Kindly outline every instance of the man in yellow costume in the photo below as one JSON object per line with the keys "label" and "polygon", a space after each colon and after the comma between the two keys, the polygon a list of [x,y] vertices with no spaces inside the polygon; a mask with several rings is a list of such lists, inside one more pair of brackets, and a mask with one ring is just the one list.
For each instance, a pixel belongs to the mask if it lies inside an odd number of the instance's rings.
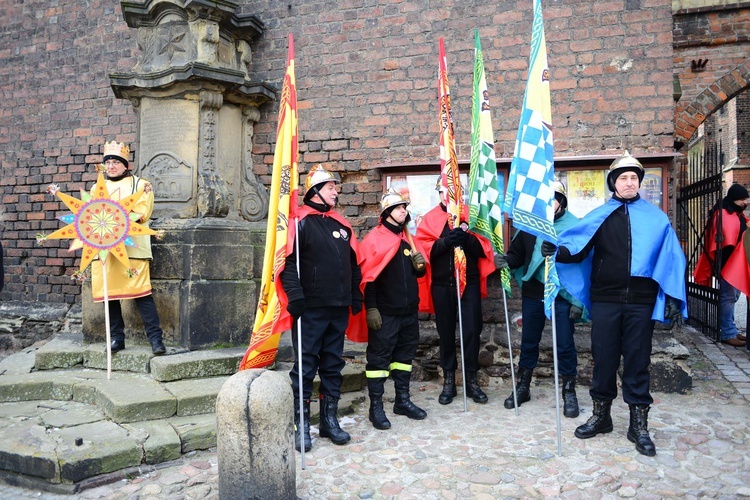
{"label": "man in yellow costume", "polygon": [[[117,258],[109,257],[105,261],[111,334],[111,353],[125,349],[124,323],[120,301],[134,298],[146,329],[146,333],[154,355],[162,355],[166,353],[156,306],[152,294],[150,279],[150,262],[152,255],[149,235],[132,237],[136,245],[126,247],[130,265],[128,270]],[[154,196],[151,184],[147,181],[134,175],[128,168],[130,151],[129,147],[123,143],[113,141],[105,143],[103,160],[106,178],[106,186],[112,200],[118,201],[139,191],[143,193],[137,202],[131,213],[131,220],[148,227],[148,223],[154,207]],[[92,293],[94,302],[104,302],[104,283],[102,265],[92,265]]]}

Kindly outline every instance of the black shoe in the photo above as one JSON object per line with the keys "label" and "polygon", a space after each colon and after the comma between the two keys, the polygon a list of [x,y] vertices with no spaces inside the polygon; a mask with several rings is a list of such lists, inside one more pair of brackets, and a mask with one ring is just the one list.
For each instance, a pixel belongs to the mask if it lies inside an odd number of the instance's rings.
{"label": "black shoe", "polygon": [[339,399],[329,396],[320,394],[320,412],[319,433],[320,437],[330,438],[333,443],[337,445],[342,445],[350,441],[350,435],[340,427],[337,416],[338,406]]}
{"label": "black shoe", "polygon": [[156,340],[151,344],[152,346],[152,353],[157,356],[162,355],[166,353],[166,349],[162,341],[163,340]]}
{"label": "black shoe", "polygon": [[110,347],[111,353],[115,353],[125,349],[125,345],[124,340],[113,340],[111,343]]}
{"label": "black shoe", "polygon": [[648,426],[648,419],[649,405],[629,405],[630,411],[630,423],[627,434],[628,440],[634,443],[637,451],[643,455],[651,457],[656,455],[656,451],[655,446],[649,435]]}
{"label": "black shoe", "polygon": [[467,383],[466,388],[467,392],[467,396],[472,398],[475,403],[484,404],[488,403],[488,398],[486,394],[482,391],[478,383],[477,378],[477,372],[467,372]]}
{"label": "black shoe", "polygon": [[295,398],[294,402],[295,450],[300,451],[304,442],[304,448],[305,452],[311,451],[310,420],[310,401],[305,399],[302,414],[302,421],[300,421],[300,416],[299,399]]}
{"label": "black shoe", "polygon": [[457,396],[457,392],[455,382],[455,371],[451,370],[444,370],[444,382],[442,391],[438,399],[439,404],[444,405],[450,404],[452,402],[453,398]]}
{"label": "black shoe", "polygon": [[613,431],[613,424],[610,413],[612,400],[599,400],[593,399],[593,407],[592,416],[588,419],[586,423],[576,428],[574,433],[577,438],[582,439],[587,439],[595,436],[601,433],[608,433]]}
{"label": "black shoe", "polygon": [[575,376],[563,376],[563,381],[562,396],[564,404],[564,409],[563,413],[566,418],[575,418],[579,416],[580,412],[579,406],[575,389]]}
{"label": "black shoe", "polygon": [[[516,384],[516,394],[518,406],[520,406],[524,403],[530,401],[530,385],[533,373],[533,369],[518,367],[518,376]],[[512,392],[509,397],[504,402],[504,407],[507,409],[514,409],[515,406],[514,396]]]}
{"label": "black shoe", "polygon": [[377,430],[386,430],[391,428],[391,423],[387,418],[384,411],[382,397],[377,397],[371,396],[370,400],[369,419]]}
{"label": "black shoe", "polygon": [[398,415],[402,415],[414,420],[422,420],[427,417],[427,413],[422,409],[415,405],[410,399],[410,395],[408,391],[397,392],[393,410],[394,413]]}

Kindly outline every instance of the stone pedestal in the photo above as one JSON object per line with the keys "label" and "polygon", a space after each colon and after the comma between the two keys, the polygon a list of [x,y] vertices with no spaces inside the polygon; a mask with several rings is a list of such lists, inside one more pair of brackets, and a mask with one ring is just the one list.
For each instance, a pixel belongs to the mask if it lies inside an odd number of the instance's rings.
{"label": "stone pedestal", "polygon": [[[245,224],[224,219],[207,218],[203,219],[168,219],[154,223],[153,227],[167,231],[164,240],[152,244],[154,259],[151,264],[151,279],[165,340],[168,345],[178,345],[193,350],[207,347],[248,345],[257,303],[257,286],[263,257],[264,223]],[[105,318],[102,304],[92,304],[90,290],[83,292],[89,303],[84,302],[83,327],[86,342],[103,341],[105,334]],[[126,325],[126,343],[148,343],[135,301],[122,301],[123,313]]]}
{"label": "stone pedestal", "polygon": [[279,373],[265,370],[244,370],[230,377],[221,388],[216,401],[218,473],[219,477],[219,498],[228,500],[247,499],[287,499],[296,498],[296,460],[293,445],[293,395],[289,380]]}

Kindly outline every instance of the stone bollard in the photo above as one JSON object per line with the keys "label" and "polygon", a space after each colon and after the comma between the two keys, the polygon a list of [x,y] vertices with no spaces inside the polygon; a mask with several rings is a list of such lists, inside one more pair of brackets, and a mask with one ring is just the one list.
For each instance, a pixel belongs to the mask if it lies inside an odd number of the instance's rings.
{"label": "stone bollard", "polygon": [[251,369],[239,372],[228,379],[221,388],[216,401],[218,470],[219,474],[219,498],[228,500],[249,499],[285,499],[296,498],[296,461],[293,437],[293,396],[288,377],[275,372],[262,369]]}

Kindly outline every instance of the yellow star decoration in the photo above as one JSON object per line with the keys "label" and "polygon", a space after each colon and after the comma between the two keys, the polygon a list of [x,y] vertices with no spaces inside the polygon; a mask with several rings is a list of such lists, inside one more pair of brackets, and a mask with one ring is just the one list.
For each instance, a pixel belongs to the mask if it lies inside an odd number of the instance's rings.
{"label": "yellow star decoration", "polygon": [[155,231],[130,219],[137,217],[132,211],[144,191],[139,191],[120,200],[111,200],[103,175],[100,171],[92,195],[82,191],[80,200],[62,193],[52,185],[48,191],[57,195],[71,211],[72,215],[63,216],[59,219],[69,224],[47,236],[46,239],[57,239],[72,238],[76,239],[70,249],[83,248],[80,267],[82,273],[98,254],[103,263],[111,252],[127,269],[131,268],[125,246],[135,246],[131,236],[158,235]]}

